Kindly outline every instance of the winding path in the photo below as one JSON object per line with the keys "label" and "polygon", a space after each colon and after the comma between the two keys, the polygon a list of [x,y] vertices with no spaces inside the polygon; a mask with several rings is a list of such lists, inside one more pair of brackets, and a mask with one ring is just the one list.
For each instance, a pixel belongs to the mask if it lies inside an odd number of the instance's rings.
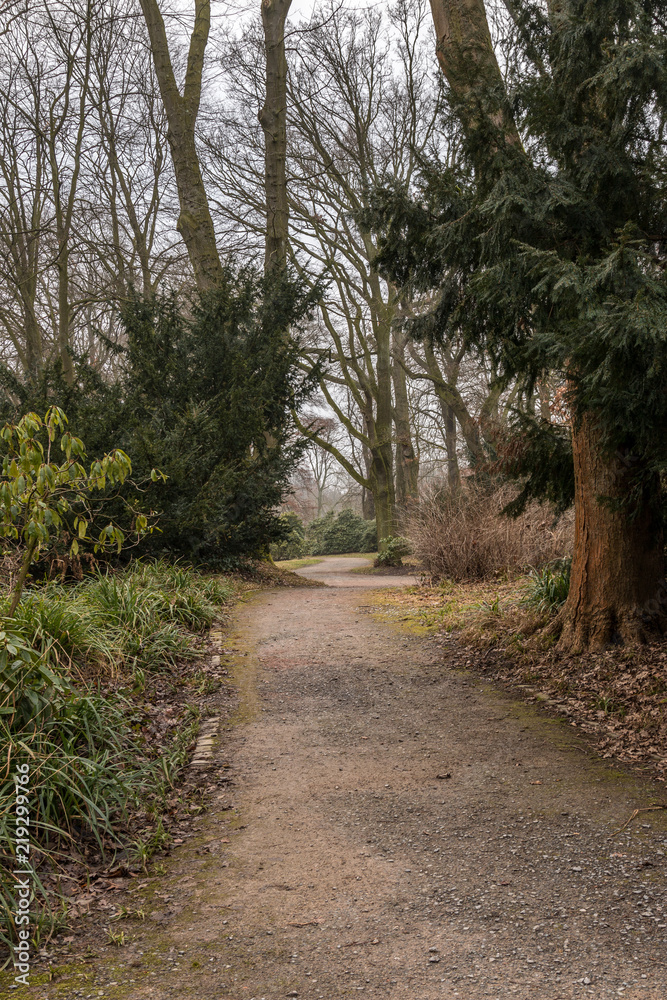
{"label": "winding path", "polygon": [[646,814],[610,840],[635,807],[645,805],[653,791],[592,757],[573,730],[507,698],[472,675],[448,670],[434,645],[376,621],[370,588],[389,584],[389,579],[349,575],[348,559],[301,571],[335,585],[327,588],[279,589],[254,595],[237,612],[231,645],[242,702],[236,720],[221,741],[215,765],[203,781],[220,785],[215,804],[198,822],[197,835],[175,850],[156,894],[146,900],[146,924],[137,924],[118,960],[98,963],[95,981],[78,996],[163,1000],[177,996],[198,1000],[334,1000],[356,996],[400,1000],[617,997],[663,1000],[667,993],[665,866],[667,834],[662,814]]}

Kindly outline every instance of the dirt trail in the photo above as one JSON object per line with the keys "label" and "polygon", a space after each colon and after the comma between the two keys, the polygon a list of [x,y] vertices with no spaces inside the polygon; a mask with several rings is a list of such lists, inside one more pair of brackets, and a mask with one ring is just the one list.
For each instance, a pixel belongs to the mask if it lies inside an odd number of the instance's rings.
{"label": "dirt trail", "polygon": [[325,558],[317,564],[297,571],[301,576],[322,582],[331,587],[337,587],[366,589],[370,587],[407,586],[417,582],[417,577],[408,575],[390,575],[376,576],[352,571],[372,565],[372,560],[358,557],[332,556]]}
{"label": "dirt trail", "polygon": [[[355,577],[353,586],[304,590],[282,589],[255,595],[237,611],[235,639],[242,705],[238,722],[221,740],[218,758],[204,782],[231,775],[234,785],[199,822],[197,836],[175,850],[158,891],[146,904],[147,922],[128,924],[130,944],[97,962],[94,981],[67,990],[68,997],[229,1000],[332,1000],[359,995],[401,1000],[603,997],[667,997],[665,862],[667,832],[662,813],[643,813],[623,834],[608,838],[654,792],[591,758],[572,730],[514,702],[472,676],[446,670],[429,641],[401,634],[372,618],[372,595],[358,589],[357,579],[375,587],[388,581]],[[52,997],[66,995],[54,984],[33,994]]]}

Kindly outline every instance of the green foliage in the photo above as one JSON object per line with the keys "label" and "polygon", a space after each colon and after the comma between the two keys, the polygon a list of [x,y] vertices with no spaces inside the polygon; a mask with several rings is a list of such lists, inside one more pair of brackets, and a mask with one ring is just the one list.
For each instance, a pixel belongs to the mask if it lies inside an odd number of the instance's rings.
{"label": "green foliage", "polygon": [[[134,298],[122,311],[127,341],[123,347],[109,346],[115,354],[116,381],[107,383],[92,370],[85,357],[74,357],[74,384],[67,383],[58,364],[47,367],[24,382],[0,368],[0,387],[6,391],[1,411],[13,420],[27,407],[42,411],[55,400],[61,407],[65,401],[72,428],[99,451],[121,447],[132,456],[133,475],[141,485],[141,491],[127,481],[121,498],[159,516],[160,533],[145,539],[142,550],[157,555],[165,553],[228,569],[249,556],[265,555],[271,543],[281,540],[283,529],[277,512],[290,491],[290,476],[307,444],[294,431],[292,412],[307,399],[318,381],[317,369],[304,376],[299,364],[299,329],[321,292],[281,274],[263,279],[248,269],[235,273],[230,266],[219,289],[188,301],[174,297]],[[112,509],[118,525],[127,533],[134,523],[120,499]],[[154,467],[167,475],[166,483],[147,482]]]}
{"label": "green foliage", "polygon": [[379,567],[398,567],[402,565],[402,557],[409,555],[411,552],[411,545],[410,540],[402,536],[388,536],[380,540],[379,553],[375,561],[375,565]]}
{"label": "green foliage", "polygon": [[[0,432],[4,455],[0,482],[1,536],[29,543],[34,539],[38,545],[47,545],[53,535],[62,530],[66,512],[75,511],[74,524],[76,535],[71,544],[72,553],[77,554],[79,540],[94,542],[89,533],[91,516],[88,500],[90,493],[125,481],[131,470],[131,463],[127,455],[119,449],[91,463],[89,472],[84,469],[85,450],[82,441],[64,429],[68,420],[62,410],[54,406],[48,410],[43,420],[36,413],[28,413],[15,425],[7,423]],[[113,545],[121,549],[125,537],[117,526],[110,524],[102,529],[94,543],[96,552]],[[51,453],[58,432],[62,432],[58,447],[66,460],[60,463],[50,461]],[[45,462],[44,444],[38,437],[44,431],[48,442],[48,454]],[[146,518],[141,518],[140,530],[146,529]]]}
{"label": "green foliage", "polygon": [[496,440],[496,468],[507,477],[522,481],[522,487],[518,495],[505,507],[504,512],[514,517],[522,515],[532,501],[549,501],[557,518],[572,505],[574,497],[574,471],[571,433],[569,427],[554,426],[527,413],[516,412],[504,434],[499,433]]}
{"label": "green foliage", "polygon": [[228,270],[223,287],[198,299],[187,313],[173,300],[135,300],[123,313],[129,343],[124,355],[123,386],[127,441],[140,475],[157,466],[167,474],[167,483],[149,487],[145,497],[152,508],[160,511],[161,536],[152,545],[212,564],[266,553],[271,542],[281,539],[283,530],[277,511],[290,489],[289,477],[307,444],[294,436],[291,411],[298,408],[314,389],[317,372],[304,376],[299,366],[299,346],[295,328],[313,304],[313,293],[298,283],[284,279],[260,279],[249,271],[236,276]]}
{"label": "green foliage", "polygon": [[[39,848],[42,861],[58,853],[60,845],[74,842],[82,849],[88,842],[104,853],[106,843],[119,845],[119,823],[130,807],[164,782],[165,764],[168,770],[171,762],[152,760],[133,730],[139,726],[139,715],[128,701],[122,698],[103,698],[94,693],[78,694],[73,692],[60,703],[58,712],[39,727],[30,724],[23,729],[0,724],[0,746],[12,748],[11,760],[30,763],[31,839]],[[14,842],[13,815],[14,781],[11,773],[0,781],[0,941],[10,947],[12,938],[12,913],[16,910],[15,879],[8,872],[13,868],[11,846]],[[35,880],[36,900],[32,903],[34,936],[53,928],[60,915],[58,906],[47,891],[38,874]]]}
{"label": "green foliage", "polygon": [[569,592],[571,569],[571,558],[566,559],[554,560],[540,569],[534,569],[529,573],[530,581],[528,591],[522,603],[540,610],[556,611],[565,603]]}
{"label": "green foliage", "polygon": [[355,552],[367,552],[377,550],[377,538],[375,521],[367,521],[350,509],[345,509],[337,514],[332,511],[322,517],[311,522],[307,528],[307,543],[309,555],[328,555]]}
{"label": "green foliage", "polygon": [[[389,278],[418,290],[438,289],[437,307],[411,327],[415,335],[447,339],[463,337],[469,347],[487,355],[506,385],[516,385],[524,412],[531,410],[536,382],[549,372],[562,380],[576,424],[587,415],[599,426],[604,451],[619,458],[628,470],[627,504],[656,495],[657,474],[667,467],[667,184],[663,137],[667,115],[667,45],[664,2],[637,0],[566,0],[550,18],[541,3],[523,0],[517,4],[517,54],[507,69],[510,97],[526,147],[511,144],[480,115],[478,128],[468,127],[462,155],[452,166],[427,165],[417,195],[394,186],[377,193],[372,217],[381,235],[380,266]],[[543,429],[524,452],[519,474],[532,474],[524,496],[564,499],[572,481],[559,459],[545,476],[546,433],[554,434],[553,450],[563,457],[564,429]]]}
{"label": "green foliage", "polygon": [[272,558],[277,561],[297,559],[306,554],[306,530],[302,520],[294,511],[285,511],[280,516],[279,520],[284,533],[280,541],[273,543],[270,550]]}
{"label": "green foliage", "polygon": [[[66,430],[67,418],[59,407],[51,406],[42,420],[36,413],[28,413],[15,424],[7,423],[0,431],[0,448],[4,451],[0,479],[0,536],[16,541],[23,550],[21,572],[17,575],[12,613],[20,596],[30,563],[42,547],[47,547],[67,529],[73,535],[70,545],[70,556],[78,555],[80,544],[89,543],[95,552],[105,552],[114,547],[120,553],[125,541],[125,533],[113,519],[97,529],[93,527],[100,513],[91,507],[91,493],[124,484],[131,471],[131,461],[124,451],[116,449],[91,463],[88,471],[84,468],[85,452],[83,442]],[[147,516],[132,509],[132,529],[138,539],[149,529]],[[51,460],[51,451],[58,446],[65,460],[57,462]],[[151,475],[154,480],[163,479],[153,468]],[[58,445],[55,436],[60,433]]]}
{"label": "green foliage", "polygon": [[[144,712],[124,693],[103,695],[95,686],[80,679],[93,673],[115,676],[133,669],[137,680],[146,679],[142,669],[160,670],[180,658],[192,658],[198,654],[198,634],[213,623],[233,589],[225,580],[205,578],[187,566],[145,561],[118,575],[102,574],[70,588],[52,584],[26,591],[13,618],[0,617],[5,630],[0,632],[0,756],[11,765],[0,782],[0,940],[8,943],[11,933],[11,912],[14,908],[13,879],[3,871],[12,869],[13,765],[18,760],[29,762],[32,797],[32,837],[45,861],[67,843],[95,846],[101,851],[122,845],[123,819],[131,808],[169,787],[184,764],[198,724],[193,712],[172,743],[161,748],[158,757],[140,734]],[[59,916],[38,878],[37,894],[44,906],[40,919],[47,929]]]}
{"label": "green foliage", "polygon": [[68,681],[53,672],[47,664],[45,657],[29,643],[20,623],[8,618],[0,635],[0,719],[10,732],[26,732],[40,729],[54,718],[58,718],[64,704],[71,691]]}
{"label": "green foliage", "polygon": [[89,668],[115,670],[124,667],[154,670],[192,654],[192,632],[200,632],[211,626],[221,606],[229,599],[231,588],[226,583],[199,575],[190,568],[179,564],[171,565],[165,562],[136,561],[123,573],[98,573],[79,584],[66,587],[52,583],[27,591],[8,626],[20,636],[26,647],[36,651],[51,669],[73,675],[88,672]]}

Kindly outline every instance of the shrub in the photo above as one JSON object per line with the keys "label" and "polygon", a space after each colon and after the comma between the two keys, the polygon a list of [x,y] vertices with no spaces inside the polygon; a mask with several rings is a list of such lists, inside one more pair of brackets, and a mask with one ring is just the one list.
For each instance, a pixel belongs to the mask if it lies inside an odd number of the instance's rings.
{"label": "shrub", "polygon": [[402,557],[411,553],[412,549],[409,539],[402,536],[388,536],[381,540],[379,554],[375,561],[375,566],[397,567],[402,565]]}
{"label": "shrub", "polygon": [[[13,762],[29,762],[33,799],[31,813],[31,836],[38,849],[39,866],[35,882],[35,899],[32,905],[32,935],[37,942],[42,934],[48,936],[58,918],[58,903],[43,882],[53,867],[48,863],[74,842],[83,853],[91,847],[104,854],[106,847],[122,846],[122,822],[130,809],[149,794],[173,781],[176,769],[169,753],[163,760],[153,759],[133,730],[139,727],[140,715],[124,697],[104,698],[92,691],[81,694],[71,690],[58,699],[57,711],[42,715],[41,725],[17,725],[19,717],[0,723],[0,744],[11,746]],[[7,771],[0,781],[0,940],[9,949],[15,936],[12,917],[16,910],[16,877],[10,873],[15,866],[10,846],[15,841],[13,827],[14,775]]]}
{"label": "shrub", "polygon": [[350,509],[346,509],[337,514],[332,511],[309,524],[307,530],[308,551],[314,555],[329,555],[345,553],[374,551],[377,547],[377,540],[375,522],[366,520]]}
{"label": "shrub", "polygon": [[283,538],[270,547],[271,556],[276,560],[286,560],[297,559],[306,554],[305,527],[300,517],[294,511],[285,511],[280,516],[280,523],[285,532]]}
{"label": "shrub", "polygon": [[318,372],[304,375],[300,365],[300,349],[296,334],[290,336],[313,303],[313,294],[299,282],[262,279],[248,271],[236,275],[228,271],[220,288],[202,297],[188,310],[169,300],[137,300],[126,308],[124,316],[127,337],[122,380],[125,396],[127,445],[139,475],[156,466],[167,475],[167,483],[147,487],[146,500],[159,515],[160,534],[149,543],[153,551],[178,552],[198,562],[218,565],[249,556],[264,556],[283,535],[277,511],[290,489],[290,477],[307,443],[294,435],[293,414],[314,389]]}
{"label": "shrub", "polygon": [[134,668],[136,681],[144,668],[160,669],[178,659],[197,656],[199,644],[195,634],[210,626],[233,591],[227,582],[203,577],[186,566],[139,562],[120,575],[103,574],[71,587],[50,584],[25,591],[14,618],[6,617],[9,596],[0,607],[0,758],[6,763],[0,781],[0,941],[9,946],[12,938],[12,912],[16,909],[15,879],[12,873],[13,763],[29,761],[34,799],[31,824],[39,866],[32,928],[37,939],[42,930],[48,934],[59,914],[52,901],[58,853],[74,843],[83,854],[127,843],[126,817],[135,806],[162,798],[184,762],[197,725],[193,720],[179,730],[170,743],[151,746],[142,730],[146,712],[121,693],[103,695],[92,683],[81,682],[87,674]]}
{"label": "shrub", "polygon": [[513,518],[503,514],[503,510],[516,494],[516,488],[506,484],[479,485],[467,482],[456,491],[442,485],[426,490],[408,514],[407,534],[412,541],[414,552],[433,579],[471,580],[487,578],[504,571],[518,571],[533,567],[540,567],[551,560],[564,557],[571,553],[573,536],[573,514],[569,512],[557,519],[548,505],[532,502],[520,516]]}
{"label": "shrub", "polygon": [[[242,564],[246,557],[263,556],[282,536],[277,512],[290,490],[290,478],[308,442],[294,433],[293,411],[299,409],[318,383],[318,367],[305,375],[301,367],[299,329],[321,292],[287,276],[263,278],[249,269],[227,267],[220,287],[205,295],[182,298],[138,296],[125,303],[122,315],[126,336],[123,346],[115,348],[117,377],[112,382],[95,375],[85,357],[75,358],[75,382],[68,384],[59,365],[48,366],[34,379],[20,380],[0,362],[0,415],[15,420],[28,409],[41,412],[54,403],[67,409],[72,432],[81,434],[96,452],[122,448],[131,455],[134,477],[144,483],[155,466],[167,476],[166,483],[149,483],[140,491],[127,481],[120,495],[127,502],[139,502],[159,518],[160,533],[146,540],[141,551],[179,556],[226,570]],[[119,503],[111,509],[127,535],[134,521],[125,505]]]}

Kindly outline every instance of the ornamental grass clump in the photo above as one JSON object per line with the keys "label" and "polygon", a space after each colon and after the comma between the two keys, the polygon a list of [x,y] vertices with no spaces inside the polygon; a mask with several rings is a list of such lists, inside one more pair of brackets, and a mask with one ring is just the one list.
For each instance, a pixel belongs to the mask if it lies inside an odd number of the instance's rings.
{"label": "ornamental grass clump", "polygon": [[146,708],[137,697],[136,678],[150,671],[160,673],[200,655],[201,635],[213,622],[234,591],[228,580],[206,579],[189,567],[161,562],[135,563],[123,572],[106,571],[72,586],[52,583],[26,586],[14,616],[9,616],[10,595],[0,607],[0,758],[8,763],[0,780],[0,942],[9,947],[15,934],[11,915],[16,910],[13,844],[14,786],[13,773],[16,762],[29,763],[31,798],[31,842],[36,873],[33,927],[35,941],[46,939],[63,920],[65,910],[56,885],[60,862],[105,857],[116,850],[131,856],[132,816],[140,809],[158,819],[170,789],[185,765],[199,726],[198,712],[189,707],[183,720],[157,743],[145,733]]}

